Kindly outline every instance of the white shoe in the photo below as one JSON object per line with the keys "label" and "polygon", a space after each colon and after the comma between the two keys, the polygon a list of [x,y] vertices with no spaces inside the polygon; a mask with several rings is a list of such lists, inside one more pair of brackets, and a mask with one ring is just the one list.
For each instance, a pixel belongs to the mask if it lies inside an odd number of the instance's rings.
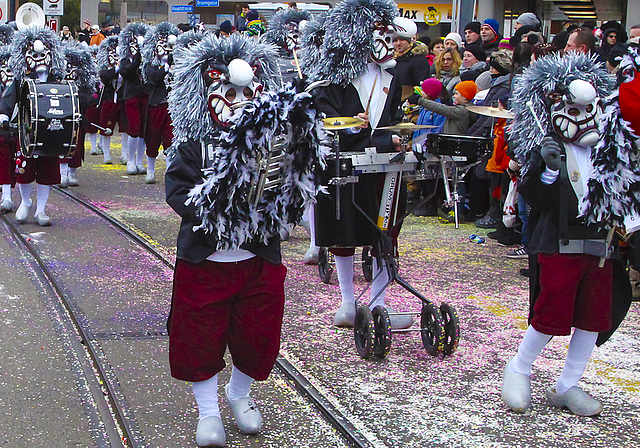
{"label": "white shoe", "polygon": [[12,201],[9,199],[4,199],[0,204],[0,212],[3,213],[10,213],[13,207]]}
{"label": "white shoe", "polygon": [[334,325],[341,327],[345,326],[348,327],[353,327],[355,319],[356,313],[356,307],[355,303],[347,303],[341,305],[336,312],[334,319]]}
{"label": "white shoe", "polygon": [[259,432],[262,426],[262,416],[254,401],[251,397],[245,397],[232,401],[228,396],[228,391],[229,385],[225,385],[225,395],[234,415],[237,427],[245,434],[254,434]]}
{"label": "white shoe", "polygon": [[67,175],[61,175],[61,180],[59,184],[58,184],[60,188],[68,188],[69,186],[69,180]]}
{"label": "white shoe", "polygon": [[317,265],[319,260],[319,253],[320,247],[318,246],[310,246],[306,252],[303,259],[303,262],[308,265]]}
{"label": "white shoe", "polygon": [[126,174],[130,175],[134,175],[138,174],[137,168],[134,162],[127,162],[126,165]]}
{"label": "white shoe", "polygon": [[120,164],[123,165],[127,165],[128,162],[128,158],[126,154],[122,154],[120,158]]}
{"label": "white shoe", "polygon": [[137,174],[146,174],[147,172],[147,170],[146,166],[136,166]]}
{"label": "white shoe", "polygon": [[199,420],[196,432],[196,443],[201,447],[221,447],[226,446],[226,437],[223,424],[220,417],[211,416]]}
{"label": "white shoe", "polygon": [[155,172],[147,172],[146,176],[145,177],[145,183],[148,184],[154,184],[156,183]]}
{"label": "white shoe", "polygon": [[71,173],[69,173],[68,177],[68,181],[67,181],[69,186],[79,186],[79,182],[75,174]]}
{"label": "white shoe", "polygon": [[17,222],[21,224],[26,222],[31,206],[26,206],[24,202],[21,202],[21,203],[16,212],[15,217]]}
{"label": "white shoe", "polygon": [[51,219],[44,213],[46,212],[41,212],[35,215],[35,219],[38,225],[43,226],[51,226]]}
{"label": "white shoe", "polygon": [[105,157],[103,163],[104,164],[109,164],[109,165],[113,163],[112,158],[110,157]]}
{"label": "white shoe", "polygon": [[508,362],[504,369],[503,376],[503,382],[501,390],[501,396],[504,403],[515,412],[520,413],[524,413],[529,408],[531,401],[531,392],[530,379],[529,375],[508,371]]}
{"label": "white shoe", "polygon": [[405,329],[411,327],[413,324],[413,318],[408,315],[391,315],[397,311],[387,306],[386,307],[386,311],[390,314],[391,326],[392,329]]}
{"label": "white shoe", "polygon": [[592,398],[578,386],[573,386],[565,394],[557,394],[555,388],[550,387],[546,391],[546,397],[550,404],[558,408],[567,407],[573,414],[581,416],[594,416],[600,414],[603,409],[601,402]]}

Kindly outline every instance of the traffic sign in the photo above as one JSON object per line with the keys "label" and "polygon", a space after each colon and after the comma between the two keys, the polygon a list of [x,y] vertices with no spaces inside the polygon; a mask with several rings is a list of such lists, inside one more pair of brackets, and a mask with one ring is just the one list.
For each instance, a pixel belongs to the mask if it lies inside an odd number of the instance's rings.
{"label": "traffic sign", "polygon": [[193,6],[191,5],[171,5],[171,12],[176,13],[181,13],[179,12],[186,13],[192,13],[193,11]]}
{"label": "traffic sign", "polygon": [[219,0],[196,0],[196,6],[199,7],[218,7],[219,5]]}

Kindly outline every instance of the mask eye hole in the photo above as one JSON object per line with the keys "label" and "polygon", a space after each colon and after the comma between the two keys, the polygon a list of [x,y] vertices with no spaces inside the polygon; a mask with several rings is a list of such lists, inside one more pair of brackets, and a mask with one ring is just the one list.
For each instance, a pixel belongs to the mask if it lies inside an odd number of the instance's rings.
{"label": "mask eye hole", "polygon": [[550,103],[558,103],[562,101],[562,99],[563,95],[559,93],[555,92],[550,92],[552,93],[547,94],[547,98]]}
{"label": "mask eye hole", "polygon": [[570,116],[579,116],[580,114],[580,110],[576,108],[571,108],[567,111]]}
{"label": "mask eye hole", "polygon": [[207,72],[207,76],[213,81],[219,81],[220,77],[220,72],[219,72],[215,70],[210,70]]}
{"label": "mask eye hole", "polygon": [[234,101],[236,97],[236,90],[232,88],[225,93],[225,98],[230,102]]}
{"label": "mask eye hole", "polygon": [[246,87],[243,89],[243,93],[245,97],[249,99],[253,98],[253,92],[251,88],[250,87]]}
{"label": "mask eye hole", "polygon": [[593,105],[590,104],[585,107],[587,108],[585,108],[587,113],[591,113],[593,110]]}

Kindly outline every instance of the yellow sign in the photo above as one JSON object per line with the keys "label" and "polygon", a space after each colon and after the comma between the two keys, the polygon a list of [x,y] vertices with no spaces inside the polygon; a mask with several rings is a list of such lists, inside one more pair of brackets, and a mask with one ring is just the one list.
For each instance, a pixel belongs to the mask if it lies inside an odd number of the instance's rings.
{"label": "yellow sign", "polygon": [[399,16],[410,19],[416,22],[423,22],[429,25],[436,25],[442,22],[448,23],[452,21],[452,3],[444,4],[437,3],[435,4],[398,4],[399,10]]}
{"label": "yellow sign", "polygon": [[57,92],[58,94],[58,90],[55,88],[50,88],[50,93],[56,94]]}

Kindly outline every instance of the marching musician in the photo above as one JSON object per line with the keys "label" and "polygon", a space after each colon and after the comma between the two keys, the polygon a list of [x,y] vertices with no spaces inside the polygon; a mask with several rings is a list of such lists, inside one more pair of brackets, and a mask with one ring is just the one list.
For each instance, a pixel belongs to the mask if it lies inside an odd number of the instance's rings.
{"label": "marching musician", "polygon": [[180,31],[176,26],[168,22],[163,22],[149,29],[141,49],[143,64],[143,77],[148,84],[150,89],[145,135],[147,162],[147,170],[145,182],[149,184],[155,183],[155,164],[159,151],[160,143],[165,148],[170,148],[173,137],[173,128],[169,114],[167,101],[169,89],[170,69],[173,64],[173,49]]}
{"label": "marching musician", "polygon": [[[340,132],[340,152],[354,151],[362,152],[368,147],[375,147],[378,152],[392,152],[399,149],[400,138],[387,131],[375,131],[379,127],[397,124],[402,118],[400,110],[401,88],[394,76],[393,68],[396,62],[393,57],[392,37],[394,30],[393,20],[398,14],[397,5],[391,0],[373,2],[369,0],[346,0],[336,6],[326,19],[324,40],[320,49],[321,56],[318,60],[318,67],[311,69],[316,79],[328,79],[332,83],[323,89],[316,100],[328,117],[357,117],[364,121],[361,125]],[[332,248],[343,302],[333,318],[336,326],[353,326],[356,312],[353,277],[354,248]],[[359,179],[363,191],[376,192],[377,198],[364,198],[369,202],[368,213],[375,223],[381,198],[384,175],[365,175]],[[371,285],[371,298],[377,297],[371,308],[384,304],[386,286],[389,279],[387,269],[374,259],[374,280]],[[392,315],[392,328],[407,328],[414,322],[410,316]]]}
{"label": "marching musician", "polygon": [[[21,94],[21,85],[23,80],[27,78],[35,79],[45,83],[51,83],[58,82],[63,78],[65,69],[65,61],[59,36],[48,27],[40,26],[33,26],[16,31],[11,47],[11,55],[9,63],[14,75],[14,81],[4,90],[0,104],[0,124],[8,123],[17,111],[16,107]],[[20,223],[26,222],[32,205],[31,194],[33,181],[37,183],[37,200],[35,214],[35,221],[42,226],[51,226],[51,221],[45,212],[51,186],[60,183],[59,159],[57,155],[49,156],[42,155],[35,158],[27,158],[21,161],[20,172],[17,177],[17,181],[21,195],[21,203],[16,212],[16,220]]]}
{"label": "marching musician", "polygon": [[106,135],[105,131],[100,130],[100,146],[103,151],[105,164],[112,164],[111,147],[111,135],[118,124],[122,142],[121,164],[126,164],[128,160],[128,133],[127,135],[124,121],[121,117],[121,102],[118,97],[122,90],[122,77],[119,72],[118,39],[118,35],[111,35],[101,42],[97,51],[97,63],[102,86],[98,101],[100,127],[111,131],[110,135]]}
{"label": "marching musician", "polygon": [[144,130],[149,96],[148,89],[142,78],[142,61],[140,49],[149,27],[145,24],[138,22],[131,22],[119,33],[119,72],[123,78],[122,95],[124,113],[127,123],[125,127],[128,137],[128,157],[126,173],[130,175],[146,174],[146,168],[143,163],[145,153],[144,136]]}
{"label": "marching musician", "polygon": [[[0,128],[0,185],[2,185],[2,198],[0,204],[0,213],[9,213],[13,208],[12,198],[11,195],[12,189],[15,185],[15,158],[17,138],[15,130]],[[14,32],[14,27],[7,25],[0,25],[0,97],[5,89],[10,85],[13,79],[13,73],[9,65],[9,60],[11,55],[10,44],[12,40]]]}
{"label": "marching musician", "polygon": [[[237,33],[223,39],[208,33],[195,45],[182,47],[173,67],[174,81],[169,96],[169,110],[173,119],[175,155],[167,171],[165,181],[167,202],[182,218],[178,239],[172,303],[168,326],[170,338],[169,355],[172,377],[191,382],[199,413],[195,442],[200,446],[224,446],[226,439],[218,402],[218,374],[225,366],[223,357],[227,346],[233,359],[231,378],[224,391],[239,429],[246,434],[258,433],[262,425],[261,413],[249,393],[254,380],[266,380],[278,355],[284,304],[284,283],[286,269],[281,262],[279,230],[300,220],[304,208],[321,187],[315,179],[315,166],[321,163],[319,111],[314,108],[309,94],[290,87],[281,91],[276,46]],[[272,187],[261,191],[257,167],[270,148],[274,137],[282,137],[284,163],[291,171]]]}
{"label": "marching musician", "polygon": [[301,31],[300,27],[304,25],[311,17],[308,12],[290,8],[280,10],[273,15],[269,21],[266,36],[266,40],[280,48],[280,63],[283,80],[288,81],[299,75],[298,64],[299,64],[300,36]]}

